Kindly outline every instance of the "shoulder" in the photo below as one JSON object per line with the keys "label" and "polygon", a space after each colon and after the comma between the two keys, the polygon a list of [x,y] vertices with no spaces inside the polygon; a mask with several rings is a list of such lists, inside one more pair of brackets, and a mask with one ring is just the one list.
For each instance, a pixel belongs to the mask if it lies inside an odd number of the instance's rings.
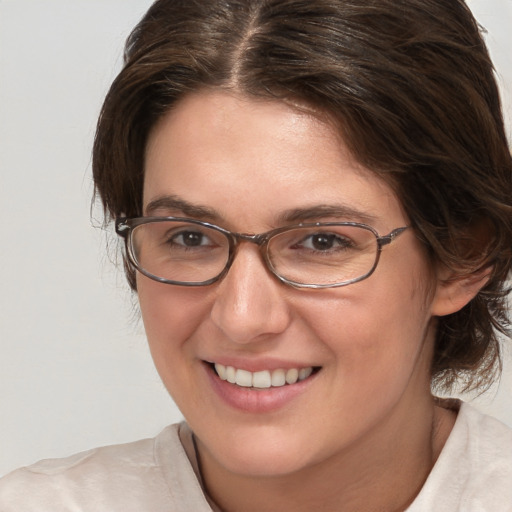
{"label": "shoulder", "polygon": [[434,467],[417,499],[410,508],[410,512],[424,510],[474,512],[512,512],[512,429],[494,418],[481,413],[471,406],[463,403],[452,431]]}
{"label": "shoulder", "polygon": [[181,473],[183,469],[189,478],[193,478],[187,457],[182,448],[178,435],[179,425],[173,425],[168,427],[155,438],[142,440],[126,444],[101,447],[61,459],[44,460],[30,466],[16,470],[0,480],[0,508],[1,512],[21,511],[27,512],[102,511],[115,511],[119,510],[124,512],[150,510],[156,512],[167,510],[174,501],[172,485],[169,481],[166,466],[172,465]]}
{"label": "shoulder", "polygon": [[457,434],[471,438],[471,445],[476,455],[483,456],[489,451],[499,456],[512,463],[512,451],[504,451],[504,448],[512,446],[512,429],[498,420],[492,417],[482,413],[468,404],[462,404],[460,418],[463,427]]}

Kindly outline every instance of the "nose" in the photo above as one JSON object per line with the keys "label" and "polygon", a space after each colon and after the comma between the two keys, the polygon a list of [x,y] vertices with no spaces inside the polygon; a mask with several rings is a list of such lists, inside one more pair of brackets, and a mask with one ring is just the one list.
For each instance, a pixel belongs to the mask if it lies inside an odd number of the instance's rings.
{"label": "nose", "polygon": [[256,246],[248,243],[242,243],[239,247],[236,257],[226,276],[217,285],[217,292],[211,312],[212,321],[230,340],[241,344],[250,342],[283,332],[290,323],[290,312],[285,297],[286,291],[283,286],[267,269]]}

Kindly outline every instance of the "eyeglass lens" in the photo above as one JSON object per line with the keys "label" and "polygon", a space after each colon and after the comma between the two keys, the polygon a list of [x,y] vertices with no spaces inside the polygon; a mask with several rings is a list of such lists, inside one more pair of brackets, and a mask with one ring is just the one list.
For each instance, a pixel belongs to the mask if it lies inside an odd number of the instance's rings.
{"label": "eyeglass lens", "polygon": [[[273,272],[287,280],[301,284],[326,285],[349,281],[364,276],[372,270],[378,254],[378,244],[376,236],[371,230],[361,226],[339,225],[329,226],[296,227],[279,233],[269,239],[267,249],[268,261]],[[223,272],[229,260],[230,254],[230,242],[229,235],[210,227],[179,221],[164,221],[141,224],[133,229],[131,235],[131,252],[137,266],[152,275],[166,280],[185,283],[195,283],[207,281],[216,277]]]}

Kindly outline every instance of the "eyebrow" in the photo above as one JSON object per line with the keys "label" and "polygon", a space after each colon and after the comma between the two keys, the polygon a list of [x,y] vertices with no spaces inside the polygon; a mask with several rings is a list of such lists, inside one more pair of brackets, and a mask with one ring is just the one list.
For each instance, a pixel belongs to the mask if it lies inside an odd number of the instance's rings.
{"label": "eyebrow", "polygon": [[[377,217],[369,213],[347,205],[341,204],[336,204],[332,205],[315,205],[310,207],[296,208],[284,211],[277,218],[277,226],[298,223],[309,221],[311,222],[318,221],[328,218],[343,221],[352,221],[366,223],[370,224],[376,221]],[[158,215],[167,216],[181,216],[205,220],[212,222],[221,222],[222,216],[212,208],[206,206],[191,203],[174,195],[164,195],[151,200],[145,208],[145,215],[150,216]]]}
{"label": "eyebrow", "polygon": [[167,216],[180,215],[187,217],[205,219],[212,221],[219,220],[220,218],[219,214],[212,209],[208,207],[200,205],[196,205],[182,199],[174,195],[165,195],[156,198],[148,203],[145,209],[147,216],[150,216],[163,213]]}
{"label": "eyebrow", "polygon": [[335,204],[333,205],[316,205],[311,207],[299,208],[288,210],[279,215],[278,221],[283,224],[290,223],[299,223],[307,221],[318,221],[327,218],[346,221],[353,221],[365,223],[372,223],[376,221],[377,217],[369,213],[347,205],[341,204]]}

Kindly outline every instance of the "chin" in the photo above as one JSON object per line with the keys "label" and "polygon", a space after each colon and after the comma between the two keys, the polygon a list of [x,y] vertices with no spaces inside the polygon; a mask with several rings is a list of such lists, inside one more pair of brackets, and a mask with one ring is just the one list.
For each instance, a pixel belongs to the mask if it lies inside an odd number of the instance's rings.
{"label": "chin", "polygon": [[230,435],[222,435],[222,442],[218,442],[219,437],[206,439],[204,443],[199,441],[200,451],[207,451],[209,457],[213,458],[217,463],[229,472],[242,476],[253,477],[271,477],[284,476],[298,471],[313,463],[311,451],[311,441],[301,441],[301,435],[290,435],[290,431],[265,425],[255,426],[249,428],[232,431]]}

